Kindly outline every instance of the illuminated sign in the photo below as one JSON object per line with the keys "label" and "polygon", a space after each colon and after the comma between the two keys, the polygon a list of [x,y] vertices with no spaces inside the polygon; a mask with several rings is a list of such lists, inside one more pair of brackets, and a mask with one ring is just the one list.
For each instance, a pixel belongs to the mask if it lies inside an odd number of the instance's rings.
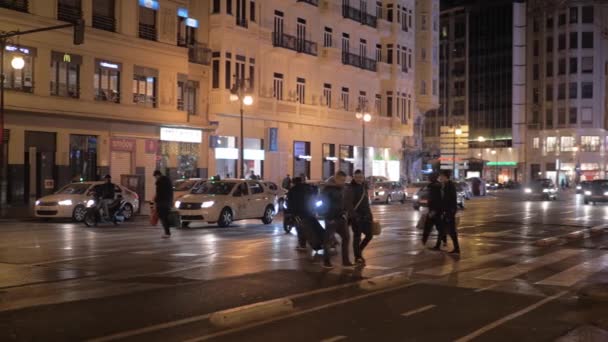
{"label": "illuminated sign", "polygon": [[517,166],[517,162],[487,162],[486,165],[489,166]]}
{"label": "illuminated sign", "polygon": [[185,25],[189,27],[196,28],[200,27],[199,26],[198,20],[191,18],[187,18],[185,22]]}
{"label": "illuminated sign", "polygon": [[258,160],[262,161],[265,160],[265,152],[264,150],[246,149],[244,151],[244,159],[247,160]]}
{"label": "illuminated sign", "polygon": [[158,10],[159,8],[159,2],[155,0],[139,0],[139,4],[140,6],[155,10]]}
{"label": "illuminated sign", "polygon": [[215,158],[218,159],[234,160],[238,160],[238,149],[234,148],[215,148]]}
{"label": "illuminated sign", "polygon": [[160,140],[163,141],[186,142],[189,143],[202,143],[202,131],[200,130],[187,129],[173,128],[162,127],[160,131]]}
{"label": "illuminated sign", "polygon": [[309,161],[313,158],[312,157],[308,155],[300,155],[299,154],[298,159]]}
{"label": "illuminated sign", "polygon": [[188,10],[189,9],[180,7],[180,8],[177,9],[177,15],[180,17],[184,18],[188,18]]}
{"label": "illuminated sign", "polygon": [[69,54],[65,53],[63,57],[63,62],[67,63],[71,63],[71,56]]}
{"label": "illuminated sign", "polygon": [[336,162],[338,161],[338,158],[336,157],[325,157],[326,162],[327,161]]}
{"label": "illuminated sign", "polygon": [[105,62],[101,62],[98,64],[102,67],[114,69],[118,69],[119,68],[118,64],[111,63]]}
{"label": "illuminated sign", "polygon": [[30,50],[28,48],[20,47],[9,45],[8,44],[5,48],[6,52],[7,51],[13,52],[18,51],[25,54],[30,54]]}

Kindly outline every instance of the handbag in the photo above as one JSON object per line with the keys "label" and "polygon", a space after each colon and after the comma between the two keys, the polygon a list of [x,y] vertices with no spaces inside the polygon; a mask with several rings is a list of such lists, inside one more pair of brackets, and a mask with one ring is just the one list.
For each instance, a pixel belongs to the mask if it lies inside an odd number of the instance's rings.
{"label": "handbag", "polygon": [[417,223],[416,228],[420,230],[424,230],[428,219],[428,213],[422,213]]}
{"label": "handbag", "polygon": [[154,203],[150,203],[150,225],[155,226],[158,224],[159,218],[158,213],[155,207]]}
{"label": "handbag", "polygon": [[381,235],[382,229],[382,227],[379,221],[374,220],[373,222],[372,220],[372,234],[376,236]]}

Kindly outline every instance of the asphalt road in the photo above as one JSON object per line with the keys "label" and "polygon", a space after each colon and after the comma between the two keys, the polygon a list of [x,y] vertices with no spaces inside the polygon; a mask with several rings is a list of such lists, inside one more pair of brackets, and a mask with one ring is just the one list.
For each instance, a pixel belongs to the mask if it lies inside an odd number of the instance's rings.
{"label": "asphalt road", "polygon": [[[109,226],[92,228],[66,222],[0,222],[0,341],[77,341],[95,339],[99,341],[122,340],[145,341],[367,341],[374,339],[381,341],[551,341],[582,325],[594,325],[608,330],[608,300],[602,294],[608,291],[608,232],[589,229],[605,223],[608,218],[608,205],[586,206],[573,194],[563,194],[557,202],[525,201],[518,192],[505,190],[467,202],[459,231],[463,253],[459,258],[426,249],[420,243],[420,233],[415,227],[419,214],[407,203],[372,207],[384,228],[383,234],[373,240],[366,252],[367,266],[361,269],[336,268],[330,271],[323,270],[318,256],[295,251],[297,239],[294,234],[284,234],[279,217],[272,225],[266,226],[257,221],[238,222],[228,229],[204,226],[175,230],[171,239],[161,239],[161,228],[148,226],[144,218],[116,227]],[[260,322],[234,328],[218,328],[209,322],[209,313],[278,298],[291,298],[295,308],[292,312]],[[401,271],[408,279],[397,287],[367,292],[356,285],[358,281]],[[591,298],[581,295],[591,286],[598,286],[600,295]]]}

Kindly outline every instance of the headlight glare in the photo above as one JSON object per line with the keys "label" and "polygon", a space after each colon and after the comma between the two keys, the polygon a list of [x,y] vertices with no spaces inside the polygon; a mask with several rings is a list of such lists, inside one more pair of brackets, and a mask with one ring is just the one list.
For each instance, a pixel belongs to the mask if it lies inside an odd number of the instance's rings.
{"label": "headlight glare", "polygon": [[201,208],[209,208],[213,206],[214,205],[214,201],[206,201],[201,204]]}
{"label": "headlight glare", "polygon": [[315,205],[317,208],[321,207],[323,205],[323,201],[320,200],[316,202]]}
{"label": "headlight glare", "polygon": [[86,206],[89,208],[94,206],[95,204],[95,200],[91,199],[87,201]]}
{"label": "headlight glare", "polygon": [[66,200],[63,200],[58,202],[59,205],[62,206],[71,206],[73,204],[72,200],[68,200],[70,199]]}
{"label": "headlight glare", "polygon": [[418,200],[419,198],[419,196],[418,195],[414,195],[413,198],[414,200]]}
{"label": "headlight glare", "polygon": [[590,196],[591,195],[591,191],[586,191],[583,193],[587,196]]}
{"label": "headlight glare", "polygon": [[179,209],[179,208],[181,205],[181,201],[176,201],[175,204],[175,208],[178,209]]}
{"label": "headlight glare", "polygon": [[385,195],[385,191],[381,191],[379,192],[378,193],[379,196],[384,196]]}
{"label": "headlight glare", "polygon": [[532,191],[532,189],[528,188],[527,188],[523,191],[526,193],[531,193]]}
{"label": "headlight glare", "polygon": [[40,203],[40,200],[36,200],[35,204],[36,206],[40,205],[41,201]]}

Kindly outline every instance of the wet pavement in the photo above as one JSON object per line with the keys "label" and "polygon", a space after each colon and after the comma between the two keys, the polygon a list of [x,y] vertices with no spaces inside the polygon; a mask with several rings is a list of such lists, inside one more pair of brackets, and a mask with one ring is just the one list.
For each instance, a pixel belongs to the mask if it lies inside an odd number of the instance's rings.
{"label": "wet pavement", "polygon": [[[92,228],[68,222],[0,222],[0,341],[79,341],[87,339],[149,341],[368,341],[372,339],[384,341],[552,341],[584,325],[608,329],[608,300],[579,295],[580,289],[608,287],[608,231],[599,227],[608,222],[608,205],[587,206],[573,193],[562,195],[557,202],[524,201],[517,191],[503,190],[486,197],[467,201],[459,231],[463,253],[459,258],[424,248],[419,241],[421,232],[415,228],[420,213],[413,210],[410,203],[373,207],[375,216],[384,226],[383,234],[373,240],[366,252],[367,266],[361,269],[337,268],[329,271],[322,269],[319,257],[294,250],[297,240],[295,234],[284,234],[279,216],[271,226],[255,221],[238,222],[226,230],[207,225],[175,230],[171,239],[161,239],[161,228],[149,226],[144,218],[121,225]],[[237,328],[219,328],[209,323],[209,313],[277,298],[292,298],[295,309],[288,314]],[[396,287],[377,291],[365,291],[356,286],[358,281],[395,272],[403,272],[408,280]]]}

